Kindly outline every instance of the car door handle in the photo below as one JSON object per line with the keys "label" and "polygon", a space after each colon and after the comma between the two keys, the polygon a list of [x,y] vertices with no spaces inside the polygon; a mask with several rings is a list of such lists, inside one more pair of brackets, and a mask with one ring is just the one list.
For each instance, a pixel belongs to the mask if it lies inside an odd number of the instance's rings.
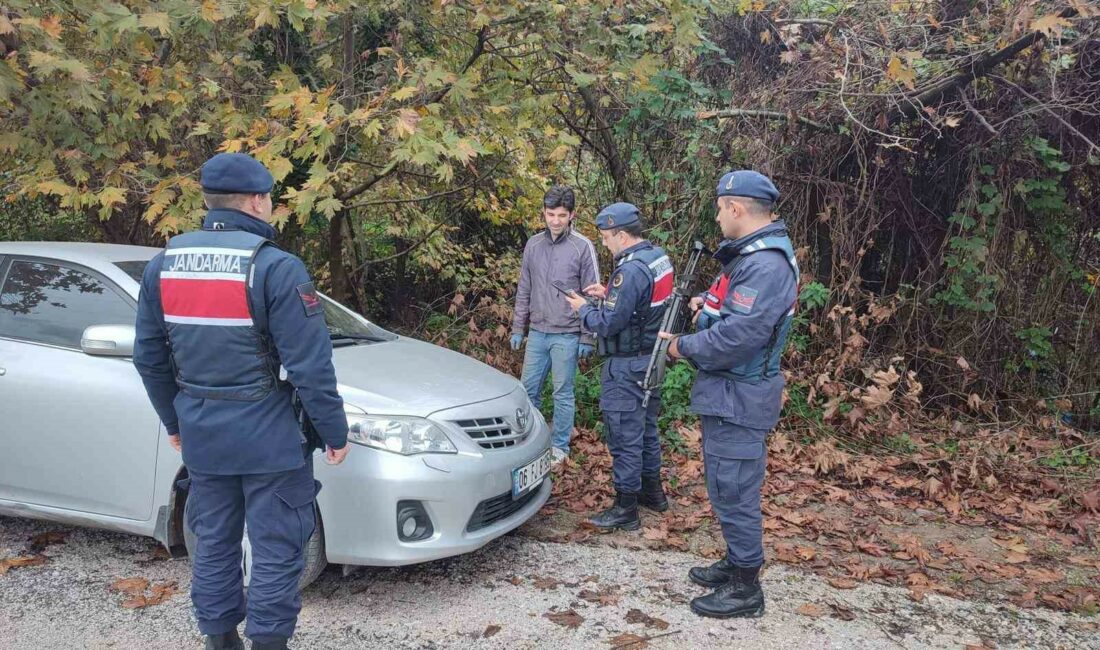
{"label": "car door handle", "polygon": [[6,369],[1,367],[0,368],[0,376],[2,376],[6,374]]}

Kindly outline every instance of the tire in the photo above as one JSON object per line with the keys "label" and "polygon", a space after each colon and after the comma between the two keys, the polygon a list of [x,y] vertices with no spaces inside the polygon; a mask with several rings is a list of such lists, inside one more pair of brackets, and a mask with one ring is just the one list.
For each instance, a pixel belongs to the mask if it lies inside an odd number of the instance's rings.
{"label": "tire", "polygon": [[[305,556],[305,566],[299,580],[299,589],[303,590],[317,578],[327,566],[327,561],[324,550],[324,537],[322,521],[315,504],[316,525],[313,533],[302,550]],[[242,543],[244,556],[243,567],[244,586],[248,587],[251,571],[251,551],[248,536],[247,525],[245,525]],[[188,519],[186,513],[183,518],[183,526],[184,542],[189,557],[193,557],[197,543],[196,536],[187,523]],[[188,503],[185,502],[185,513]]]}

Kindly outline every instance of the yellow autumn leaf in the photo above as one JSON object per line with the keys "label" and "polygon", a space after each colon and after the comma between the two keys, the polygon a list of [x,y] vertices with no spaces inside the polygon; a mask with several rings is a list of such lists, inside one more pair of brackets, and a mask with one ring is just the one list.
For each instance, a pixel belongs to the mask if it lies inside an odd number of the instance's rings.
{"label": "yellow autumn leaf", "polygon": [[419,113],[412,109],[404,109],[399,112],[398,118],[394,124],[394,132],[399,137],[411,136],[415,132],[421,117]]}
{"label": "yellow autumn leaf", "polygon": [[419,89],[415,86],[405,86],[392,93],[391,98],[396,101],[402,101],[412,97],[417,94]]}
{"label": "yellow autumn leaf", "polygon": [[254,21],[254,27],[258,29],[266,25],[276,28],[279,26],[279,19],[276,7],[269,3],[262,3],[257,10]]}
{"label": "yellow autumn leaf", "polygon": [[278,156],[267,162],[266,165],[276,182],[281,182],[293,169],[293,165],[290,160],[282,156]]}
{"label": "yellow autumn leaf", "polygon": [[915,74],[912,68],[903,63],[901,59],[895,55],[890,58],[886,70],[886,76],[890,79],[902,83],[911,90],[915,88]]}
{"label": "yellow autumn leaf", "polygon": [[162,12],[149,12],[151,13],[142,14],[139,19],[139,24],[143,27],[151,29],[157,29],[161,35],[166,36],[170,34],[170,25],[169,14]]}
{"label": "yellow autumn leaf", "polygon": [[97,195],[98,202],[105,208],[109,208],[114,205],[125,202],[126,192],[125,188],[113,187],[104,187]]}
{"label": "yellow autumn leaf", "polygon": [[478,155],[476,150],[468,139],[463,138],[458,141],[453,151],[453,156],[461,162],[465,163]]}
{"label": "yellow autumn leaf", "polygon": [[53,15],[40,19],[39,24],[43,31],[52,38],[56,39],[60,37],[63,30],[60,17],[56,15]]}
{"label": "yellow autumn leaf", "polygon": [[73,189],[64,183],[59,181],[43,181],[36,184],[36,189],[43,194],[51,194],[63,197],[71,193]]}
{"label": "yellow autumn leaf", "polygon": [[548,156],[549,160],[557,162],[564,159],[570,151],[570,147],[563,144],[557,146]]}
{"label": "yellow autumn leaf", "polygon": [[220,3],[216,0],[204,0],[201,9],[201,15],[203,19],[208,22],[217,22],[224,18],[225,16]]}
{"label": "yellow autumn leaf", "polygon": [[1049,37],[1060,35],[1063,28],[1072,26],[1070,21],[1057,15],[1052,14],[1038,18],[1032,21],[1030,28],[1033,31],[1041,32]]}

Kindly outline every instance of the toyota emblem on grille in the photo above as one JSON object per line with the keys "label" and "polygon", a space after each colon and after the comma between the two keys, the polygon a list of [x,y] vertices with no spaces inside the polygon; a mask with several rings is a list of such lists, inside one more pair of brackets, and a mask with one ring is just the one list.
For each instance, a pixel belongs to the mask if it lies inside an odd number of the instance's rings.
{"label": "toyota emblem on grille", "polygon": [[526,431],[528,424],[529,413],[523,409],[517,409],[515,414],[517,426],[520,431]]}

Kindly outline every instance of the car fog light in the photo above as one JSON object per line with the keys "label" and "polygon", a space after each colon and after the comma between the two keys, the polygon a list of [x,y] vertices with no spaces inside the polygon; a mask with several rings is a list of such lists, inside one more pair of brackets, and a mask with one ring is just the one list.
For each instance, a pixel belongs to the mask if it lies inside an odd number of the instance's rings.
{"label": "car fog light", "polygon": [[434,528],[430,518],[420,501],[404,500],[397,503],[397,527],[399,539],[404,542],[419,541],[429,538],[434,534]]}

